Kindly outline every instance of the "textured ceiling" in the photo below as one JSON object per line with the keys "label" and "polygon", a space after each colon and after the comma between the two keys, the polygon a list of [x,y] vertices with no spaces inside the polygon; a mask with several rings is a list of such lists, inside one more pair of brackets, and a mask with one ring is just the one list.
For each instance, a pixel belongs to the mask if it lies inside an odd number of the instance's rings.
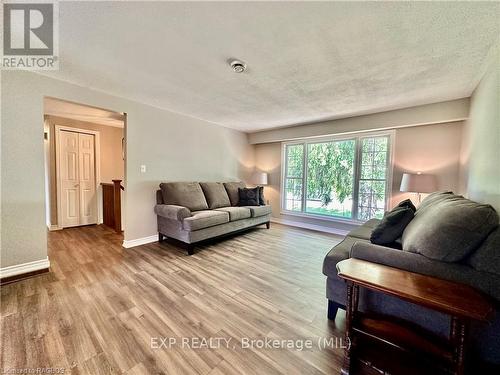
{"label": "textured ceiling", "polygon": [[[273,2],[263,3],[121,2],[60,2],[60,71],[45,73],[61,79],[240,130],[251,131],[349,116],[435,102],[469,96],[478,81],[481,65],[489,49],[499,36],[499,2],[410,2],[293,3]],[[234,74],[226,62],[233,56],[248,63],[248,70],[242,74]]]}

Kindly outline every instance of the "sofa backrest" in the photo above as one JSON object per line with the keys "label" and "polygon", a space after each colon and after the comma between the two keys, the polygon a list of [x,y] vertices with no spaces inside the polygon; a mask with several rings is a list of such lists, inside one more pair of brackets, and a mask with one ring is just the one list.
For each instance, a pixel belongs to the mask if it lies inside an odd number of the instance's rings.
{"label": "sofa backrest", "polygon": [[403,233],[402,240],[403,250],[418,253],[432,259],[447,262],[459,262],[468,256],[481,245],[486,238],[498,224],[499,220],[498,215],[492,206],[475,202],[451,193],[435,193],[428,196],[417,210],[414,218],[408,225]]}
{"label": "sofa backrest", "polygon": [[169,182],[167,183],[161,183],[160,186],[162,193],[163,204],[177,205],[186,207],[192,211],[208,210],[208,205],[202,189],[198,182]]}
{"label": "sofa backrest", "polygon": [[225,182],[224,185],[230,200],[231,206],[238,206],[239,200],[239,194],[238,189],[241,188],[245,188],[246,186],[244,182],[240,181],[238,182]]}
{"label": "sofa backrest", "polygon": [[423,212],[426,208],[431,207],[432,207],[437,203],[441,201],[445,200],[452,196],[454,196],[453,192],[449,191],[445,191],[441,192],[435,192],[430,194],[424,198],[418,207],[417,206],[416,212]]}
{"label": "sofa backrest", "polygon": [[156,204],[160,205],[165,203],[163,201],[162,191],[163,190],[159,189],[156,192]]}
{"label": "sofa backrest", "polygon": [[213,209],[231,206],[231,203],[227,192],[225,188],[223,183],[219,182],[201,182],[200,185],[202,189],[206,199],[209,209]]}
{"label": "sofa backrest", "polygon": [[500,276],[500,228],[498,225],[488,236],[478,249],[473,252],[465,261],[464,263],[477,270],[478,271],[491,273]]}

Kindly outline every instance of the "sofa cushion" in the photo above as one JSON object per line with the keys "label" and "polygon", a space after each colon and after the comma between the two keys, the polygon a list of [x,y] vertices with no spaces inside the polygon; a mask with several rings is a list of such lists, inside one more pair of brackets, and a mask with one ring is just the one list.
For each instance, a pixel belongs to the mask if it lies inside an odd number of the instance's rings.
{"label": "sofa cushion", "polygon": [[375,227],[380,223],[380,219],[371,219],[364,223],[360,226],[349,232],[348,236],[362,239],[369,240],[372,232]]}
{"label": "sofa cushion", "polygon": [[239,200],[238,205],[241,206],[257,206],[259,205],[260,197],[260,190],[259,186],[254,188],[239,188],[238,190],[239,196]]}
{"label": "sofa cushion", "polygon": [[500,227],[497,227],[486,239],[477,250],[472,253],[470,257],[466,261],[466,263],[476,270],[500,275]]}
{"label": "sofa cushion", "polygon": [[407,226],[402,236],[403,244],[403,250],[419,253],[431,259],[447,262],[456,262],[461,260],[478,248],[488,235],[498,224],[498,215],[491,205],[477,203],[453,194],[430,194],[431,203],[425,202],[424,208],[418,208],[413,220]]}
{"label": "sofa cushion", "polygon": [[343,241],[338,244],[330,250],[330,251],[326,256],[323,262],[323,274],[330,277],[337,277],[337,269],[336,267],[337,263],[350,257],[350,252],[353,245],[357,242],[370,242],[365,240],[349,236],[346,236]]}
{"label": "sofa cushion", "polygon": [[259,206],[248,206],[244,207],[247,208],[250,210],[252,218],[253,217],[258,217],[266,215],[271,214],[271,206],[269,205],[263,205]]}
{"label": "sofa cushion", "polygon": [[230,200],[231,206],[238,206],[239,198],[238,188],[245,188],[245,183],[241,181],[237,182],[227,182],[223,183]]}
{"label": "sofa cushion", "polygon": [[229,198],[223,183],[217,182],[205,182],[200,184],[206,199],[209,209],[213,209],[221,207],[226,207],[231,205]]}
{"label": "sofa cushion", "polygon": [[192,216],[184,219],[182,223],[183,225],[183,229],[189,231],[195,231],[201,229],[206,228],[225,223],[229,222],[229,213],[215,210],[204,210],[200,211],[192,212]]}
{"label": "sofa cushion", "polygon": [[224,208],[219,208],[215,210],[218,211],[225,212],[229,214],[229,220],[231,221],[235,221],[243,219],[250,218],[251,217],[251,213],[249,209],[245,207],[222,207]]}
{"label": "sofa cushion", "polygon": [[186,207],[192,211],[198,211],[208,209],[208,205],[200,185],[198,182],[170,182],[168,183],[161,183],[160,188],[162,191],[163,199],[163,203],[169,205],[177,205]]}
{"label": "sofa cushion", "polygon": [[415,213],[411,207],[400,206],[396,206],[393,210],[386,212],[383,218],[378,225],[374,228],[370,237],[370,241],[375,244],[382,245],[386,245],[394,243],[402,235],[404,230],[413,218]]}

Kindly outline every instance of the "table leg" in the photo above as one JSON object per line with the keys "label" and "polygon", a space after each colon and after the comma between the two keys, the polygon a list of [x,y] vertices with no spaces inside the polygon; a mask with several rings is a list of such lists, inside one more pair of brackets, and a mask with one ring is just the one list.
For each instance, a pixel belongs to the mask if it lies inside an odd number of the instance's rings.
{"label": "table leg", "polygon": [[352,313],[351,319],[352,318],[353,320],[358,310],[359,294],[359,285],[354,284],[353,287],[352,298],[353,300],[352,305],[353,305],[351,313]]}
{"label": "table leg", "polygon": [[467,326],[465,321],[457,317],[453,316],[451,319],[450,332],[450,341],[452,342],[453,350],[454,374],[459,375],[464,375],[465,353],[465,348],[467,332]]}
{"label": "table leg", "polygon": [[349,375],[350,371],[351,363],[352,346],[353,342],[352,331],[352,323],[354,315],[357,310],[359,290],[358,286],[347,280],[346,317],[346,322],[345,343],[344,358],[343,365],[341,371],[341,375]]}

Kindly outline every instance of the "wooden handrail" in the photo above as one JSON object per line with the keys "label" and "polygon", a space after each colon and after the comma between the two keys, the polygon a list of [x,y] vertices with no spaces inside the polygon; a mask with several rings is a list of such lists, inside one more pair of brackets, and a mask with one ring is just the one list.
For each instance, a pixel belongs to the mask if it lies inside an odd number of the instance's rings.
{"label": "wooden handrail", "polygon": [[101,183],[103,190],[103,218],[104,224],[116,230],[116,232],[121,233],[122,230],[121,225],[121,190],[125,190],[121,183],[122,180],[112,180],[112,183]]}
{"label": "wooden handrail", "polygon": [[115,231],[119,233],[121,232],[121,181],[123,180],[112,180],[112,181],[114,185],[114,207],[115,227]]}

